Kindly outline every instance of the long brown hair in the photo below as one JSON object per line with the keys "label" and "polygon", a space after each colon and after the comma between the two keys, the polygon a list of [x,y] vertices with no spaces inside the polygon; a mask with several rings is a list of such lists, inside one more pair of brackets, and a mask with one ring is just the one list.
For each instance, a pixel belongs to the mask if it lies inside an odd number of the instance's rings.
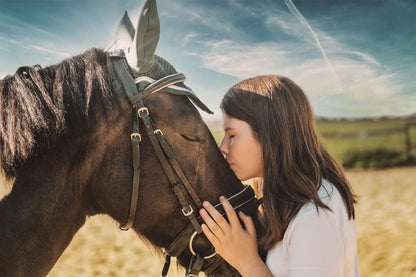
{"label": "long brown hair", "polygon": [[320,199],[318,195],[318,190],[324,178],[335,186],[343,198],[349,218],[355,218],[354,206],[355,198],[350,185],[339,165],[322,144],[316,132],[314,118],[310,104],[302,89],[291,80],[285,77],[277,75],[270,75],[266,76],[259,76],[241,81],[228,90],[221,103],[221,109],[230,116],[248,122],[262,146],[264,163],[264,180],[262,186],[264,203],[263,207],[265,222],[269,226],[267,232],[259,243],[267,250],[281,240],[290,222],[297,214],[303,205],[312,201],[318,207],[329,209]]}

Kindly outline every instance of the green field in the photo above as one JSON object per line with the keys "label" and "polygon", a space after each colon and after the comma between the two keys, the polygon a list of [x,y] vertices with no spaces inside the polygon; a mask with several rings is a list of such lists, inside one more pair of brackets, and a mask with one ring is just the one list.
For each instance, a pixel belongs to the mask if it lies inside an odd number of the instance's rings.
{"label": "green field", "polygon": [[[416,118],[409,118],[407,119],[391,119],[369,120],[353,120],[349,121],[321,120],[317,121],[317,128],[325,145],[338,160],[342,160],[348,150],[373,150],[379,148],[390,150],[399,151],[404,153],[406,148],[404,128],[407,123],[416,123]],[[410,136],[410,140],[412,144],[412,155],[416,156],[416,125],[412,125],[409,130]],[[338,133],[338,137],[333,135]],[[325,134],[331,134],[329,136]]]}
{"label": "green field", "polygon": [[[409,128],[409,134],[411,145],[411,155],[415,161],[416,155],[416,117],[408,118],[392,118],[370,119],[345,120],[327,119],[318,119],[316,122],[318,132],[322,140],[333,156],[342,164],[349,157],[348,155],[365,152],[367,156],[375,154],[375,151],[383,152],[373,159],[391,159],[387,156],[391,153],[400,153],[400,158],[396,155],[394,159],[404,160],[406,157],[406,145],[405,140],[406,138],[404,130],[407,124],[411,124]],[[219,127],[210,128],[218,144],[224,134]],[[362,166],[364,167],[379,167],[370,165]],[[359,164],[353,167],[361,167]],[[379,155],[386,156],[380,158]]]}

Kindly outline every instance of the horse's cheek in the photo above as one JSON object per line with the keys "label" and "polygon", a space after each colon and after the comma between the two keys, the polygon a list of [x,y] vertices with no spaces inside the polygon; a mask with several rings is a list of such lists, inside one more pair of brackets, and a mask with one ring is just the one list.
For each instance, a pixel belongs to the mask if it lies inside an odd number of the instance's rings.
{"label": "horse's cheek", "polygon": [[[184,149],[183,158],[183,161],[186,161],[186,170],[184,166],[184,170],[188,171],[186,172],[187,176],[197,177],[196,176],[197,172],[199,163],[201,162],[200,159],[200,150],[201,144],[197,142],[187,142],[185,146],[186,147],[181,148]],[[182,159],[178,160],[178,161],[182,160]]]}

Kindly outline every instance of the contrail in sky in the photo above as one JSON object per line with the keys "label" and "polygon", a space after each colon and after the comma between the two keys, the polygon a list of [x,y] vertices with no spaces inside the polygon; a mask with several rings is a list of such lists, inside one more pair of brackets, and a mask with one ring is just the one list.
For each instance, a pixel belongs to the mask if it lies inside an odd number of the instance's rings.
{"label": "contrail in sky", "polygon": [[343,90],[338,76],[324,49],[321,44],[319,39],[317,35],[304,17],[296,7],[291,0],[284,0],[284,1],[286,5],[289,9],[292,14],[306,27],[307,27],[313,36],[320,50],[325,61],[329,67],[334,76],[341,91]]}

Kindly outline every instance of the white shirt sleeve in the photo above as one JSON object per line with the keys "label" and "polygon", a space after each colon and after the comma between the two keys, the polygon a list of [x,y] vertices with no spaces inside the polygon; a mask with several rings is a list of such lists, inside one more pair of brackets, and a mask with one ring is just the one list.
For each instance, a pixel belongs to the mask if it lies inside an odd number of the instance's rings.
{"label": "white shirt sleeve", "polygon": [[[357,251],[355,225],[353,220],[348,218],[346,208],[340,195],[335,188],[331,189],[331,184],[325,183],[326,189],[320,189],[320,197],[323,202],[330,207],[332,211],[320,208],[317,210],[315,205],[312,203],[305,204],[290,224],[287,229],[282,240],[273,248],[269,250],[266,262],[267,265],[275,277],[326,277],[330,276],[355,277],[359,277],[357,262]],[[326,191],[330,192],[330,197]]]}
{"label": "white shirt sleeve", "polygon": [[289,264],[288,263],[289,276],[298,277],[309,276],[307,277],[328,276],[342,276],[344,245],[344,236],[341,232],[339,224],[339,220],[337,220],[337,211],[329,211],[321,209],[317,210],[313,204],[307,211],[298,217],[288,229],[286,235],[288,246]]}

